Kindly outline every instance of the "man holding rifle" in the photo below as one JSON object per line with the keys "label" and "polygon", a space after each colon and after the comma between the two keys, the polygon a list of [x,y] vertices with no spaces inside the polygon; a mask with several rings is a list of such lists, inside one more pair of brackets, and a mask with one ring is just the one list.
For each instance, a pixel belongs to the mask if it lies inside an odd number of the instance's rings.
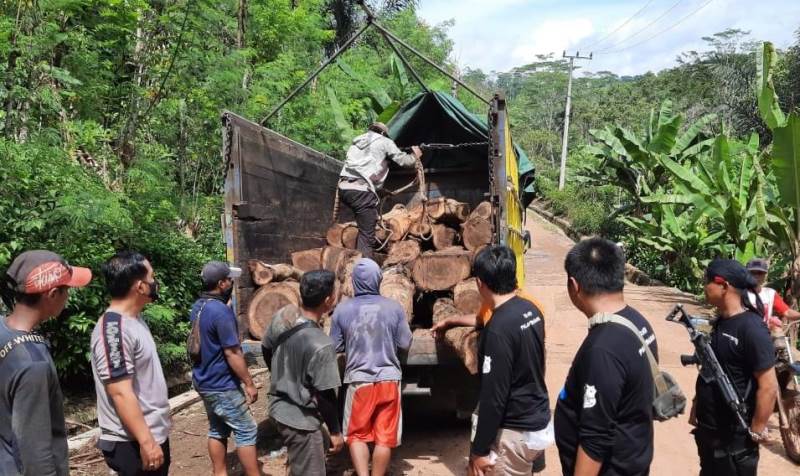
{"label": "man holding rifle", "polygon": [[710,263],[705,276],[705,292],[708,303],[716,307],[719,317],[709,337],[709,343],[722,369],[727,375],[741,403],[744,424],[725,399],[717,381],[707,381],[700,375],[697,380],[694,414],[696,419],[695,439],[697,444],[702,476],[756,476],[759,456],[758,443],[768,440],[767,422],[774,408],[779,386],[774,369],[775,352],[770,335],[763,321],[763,306],[759,298],[754,306],[750,301],[747,292],[756,292],[758,284],[743,265],[734,260],[716,259]]}

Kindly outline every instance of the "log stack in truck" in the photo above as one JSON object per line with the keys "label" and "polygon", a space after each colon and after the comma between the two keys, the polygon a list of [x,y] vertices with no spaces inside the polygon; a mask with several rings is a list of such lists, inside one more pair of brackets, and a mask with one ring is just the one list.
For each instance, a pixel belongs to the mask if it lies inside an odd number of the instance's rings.
{"label": "log stack in truck", "polygon": [[[523,226],[524,197],[520,192],[534,171],[524,154],[511,144],[505,101],[498,94],[491,102],[487,124],[468,112],[458,101],[445,93],[422,93],[403,106],[389,123],[390,135],[401,148],[424,143],[470,144],[465,147],[426,151],[422,158],[428,192],[424,207],[414,187],[383,199],[378,237],[385,246],[379,251],[384,277],[380,293],[397,300],[407,312],[415,339],[404,364],[404,394],[432,395],[449,408],[471,411],[474,397],[470,392],[477,367],[477,332],[467,328],[451,330],[437,343],[428,331],[432,324],[455,314],[476,313],[479,302],[475,280],[471,275],[471,262],[482,247],[497,243],[507,244],[517,253],[518,280],[524,276],[522,256],[527,242]],[[227,111],[223,116],[223,159],[226,166],[224,232],[229,262],[251,269],[239,282],[233,297],[243,336],[258,339],[276,310],[287,303],[299,302],[298,280],[304,271],[322,268],[337,272],[340,300],[353,295],[350,273],[360,254],[354,250],[357,230],[345,206],[340,209],[338,224],[333,222],[333,206],[341,162]],[[385,189],[395,191],[413,180],[415,171],[391,169]]]}

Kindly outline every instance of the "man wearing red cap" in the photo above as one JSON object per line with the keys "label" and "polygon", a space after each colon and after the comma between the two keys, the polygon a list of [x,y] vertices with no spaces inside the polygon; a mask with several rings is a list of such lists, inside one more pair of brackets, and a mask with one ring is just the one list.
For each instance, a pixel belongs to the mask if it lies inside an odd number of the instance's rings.
{"label": "man wearing red cap", "polygon": [[68,453],[62,396],[55,368],[46,339],[32,330],[40,324],[61,314],[68,300],[70,287],[84,287],[91,279],[91,271],[86,268],[71,267],[61,256],[48,251],[28,251],[18,256],[8,268],[2,288],[3,300],[12,311],[7,318],[0,318],[0,475],[48,476],[69,474]]}

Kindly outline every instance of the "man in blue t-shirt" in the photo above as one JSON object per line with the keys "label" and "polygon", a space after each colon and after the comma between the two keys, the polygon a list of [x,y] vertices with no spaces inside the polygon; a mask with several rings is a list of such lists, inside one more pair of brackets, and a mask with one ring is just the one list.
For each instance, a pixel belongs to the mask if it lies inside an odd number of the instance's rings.
{"label": "man in blue t-shirt", "polygon": [[249,373],[240,344],[237,321],[233,311],[227,304],[233,291],[233,280],[241,275],[241,270],[219,261],[211,261],[202,268],[201,277],[204,291],[192,307],[190,317],[193,326],[199,324],[200,346],[200,362],[193,365],[193,385],[203,399],[209,421],[208,448],[214,475],[227,475],[226,466],[227,438],[233,433],[239,458],[247,476],[259,475],[256,447],[257,425],[248,405],[257,400],[257,390]]}

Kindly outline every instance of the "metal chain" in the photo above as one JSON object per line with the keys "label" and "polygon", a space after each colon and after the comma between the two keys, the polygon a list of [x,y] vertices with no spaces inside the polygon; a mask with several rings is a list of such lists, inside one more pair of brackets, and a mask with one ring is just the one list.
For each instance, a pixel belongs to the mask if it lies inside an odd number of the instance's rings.
{"label": "metal chain", "polygon": [[490,141],[483,141],[481,142],[468,142],[457,144],[435,143],[423,143],[418,146],[421,150],[449,150],[465,148],[469,147],[482,146],[488,146]]}

